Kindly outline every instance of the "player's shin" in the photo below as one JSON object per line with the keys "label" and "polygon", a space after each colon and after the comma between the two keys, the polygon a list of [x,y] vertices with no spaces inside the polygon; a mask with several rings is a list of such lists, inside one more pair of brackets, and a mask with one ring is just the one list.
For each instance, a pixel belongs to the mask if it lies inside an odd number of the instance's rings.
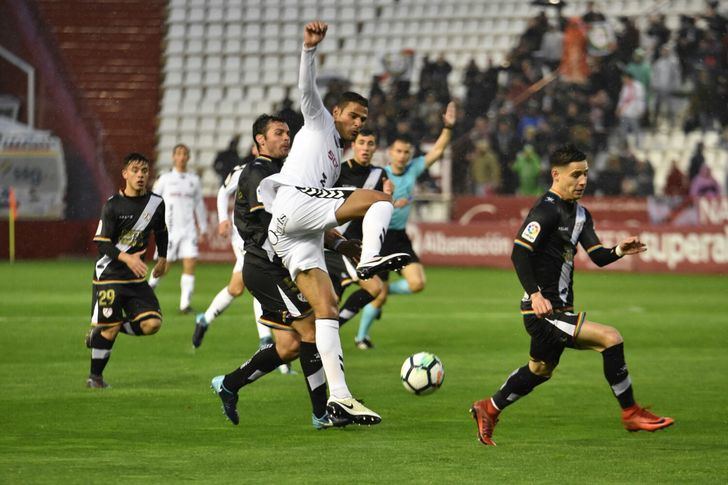
{"label": "player's shin", "polygon": [[212,323],[215,319],[227,309],[234,300],[236,298],[229,293],[227,286],[226,286],[216,295],[205,312],[204,317],[208,325]]}
{"label": "player's shin", "polygon": [[367,290],[359,289],[349,296],[339,312],[339,322],[340,326],[344,324],[352,318],[365,306],[375,299]]}
{"label": "player's shin", "polygon": [[522,397],[528,394],[537,386],[547,381],[549,377],[539,376],[530,371],[528,364],[514,371],[508,378],[500,389],[492,396],[492,400],[496,407],[501,410],[515,402]]}
{"label": "player's shin", "polygon": [[393,205],[387,201],[378,201],[371,205],[364,216],[362,223],[362,232],[363,230],[362,244],[361,261],[368,261],[377,256],[378,256],[393,212]]}
{"label": "player's shin", "polygon": [[326,390],[326,380],[321,358],[315,342],[301,342],[299,353],[300,363],[306,382],[311,401],[313,413],[317,418],[323,417],[326,412],[327,397]]}
{"label": "player's shin", "polygon": [[180,310],[185,310],[190,307],[191,298],[194,291],[195,281],[195,275],[182,273],[180,280],[181,295],[180,296]]}
{"label": "player's shin", "polygon": [[226,375],[223,381],[223,385],[229,392],[236,392],[241,388],[248,384],[269,373],[285,362],[278,355],[274,344],[269,344],[259,348],[254,355],[237,369]]}
{"label": "player's shin", "polygon": [[363,341],[364,339],[369,337],[369,331],[375,320],[378,316],[380,312],[380,309],[375,307],[371,304],[367,304],[363,309],[357,334],[356,339],[358,341]]}
{"label": "player's shin", "polygon": [[610,386],[622,409],[625,409],[635,404],[632,386],[624,356],[624,344],[620,343],[602,351],[604,374]]}
{"label": "player's shin", "polygon": [[316,329],[315,334],[316,342],[329,386],[330,395],[337,398],[350,398],[351,394],[346,383],[344,371],[343,354],[339,334],[339,324],[337,320],[333,319],[316,319]]}
{"label": "player's shin", "polygon": [[109,340],[104,337],[100,331],[95,331],[90,338],[91,353],[90,376],[97,377],[102,376],[104,370],[110,358],[110,356],[114,342],[114,340]]}
{"label": "player's shin", "polygon": [[389,284],[389,294],[411,294],[412,292],[408,282],[405,278],[401,278]]}

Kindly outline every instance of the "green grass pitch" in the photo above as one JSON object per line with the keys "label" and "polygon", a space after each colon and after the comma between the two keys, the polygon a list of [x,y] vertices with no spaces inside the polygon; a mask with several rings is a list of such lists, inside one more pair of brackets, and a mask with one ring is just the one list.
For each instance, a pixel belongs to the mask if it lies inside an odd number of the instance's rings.
{"label": "green grass pitch", "polygon": [[[728,482],[728,410],[726,276],[644,275],[599,272],[576,274],[577,309],[588,311],[588,319],[617,326],[625,338],[626,355],[638,401],[676,419],[674,427],[658,433],[628,433],[620,427],[618,406],[603,377],[601,359],[596,353],[567,350],[553,379],[504,413],[494,435],[499,447],[487,448],[477,442],[475,426],[467,411],[472,401],[493,393],[511,371],[526,362],[529,343],[517,308],[521,291],[513,271],[428,268],[428,286],[422,295],[393,296],[371,332],[376,349],[362,352],[352,345],[358,319],[342,328],[348,382],[354,393],[384,417],[380,426],[316,431],[310,425],[310,407],[302,376],[272,374],[241,390],[239,408],[242,423],[236,428],[223,418],[218,400],[209,389],[210,378],[239,366],[258,347],[249,295],[238,300],[213,325],[197,353],[191,348],[193,317],[177,315],[180,266],[176,266],[157,289],[166,318],[160,334],[140,339],[120,335],[105,374],[113,389],[86,390],[89,353],[82,343],[89,319],[92,263],[88,261],[0,263],[0,483],[168,483],[191,482],[242,483],[679,483]],[[445,385],[433,395],[420,397],[407,393],[399,381],[399,369],[406,356],[424,349],[438,354],[445,366]],[[203,265],[199,267],[193,305],[202,310],[229,278],[230,265]]]}

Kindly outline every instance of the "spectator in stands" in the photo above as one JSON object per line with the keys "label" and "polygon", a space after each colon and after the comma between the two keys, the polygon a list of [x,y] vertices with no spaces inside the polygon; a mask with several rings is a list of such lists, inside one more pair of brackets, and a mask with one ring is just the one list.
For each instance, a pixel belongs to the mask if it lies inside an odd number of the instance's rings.
{"label": "spectator in stands", "polygon": [[581,17],[584,22],[589,24],[590,23],[605,21],[606,19],[605,15],[597,8],[594,1],[588,1],[587,4],[587,10],[585,14]]}
{"label": "spectator in stands", "polygon": [[498,122],[496,130],[491,141],[491,145],[498,156],[501,169],[501,192],[507,194],[514,194],[518,181],[510,166],[515,162],[516,155],[520,148],[520,144],[510,121],[508,118],[501,118]]}
{"label": "spectator in stands", "polygon": [[720,186],[716,179],[712,175],[710,168],[707,164],[703,164],[700,168],[697,176],[692,181],[690,185],[690,190],[689,194],[693,197],[716,197],[720,196]]}
{"label": "spectator in stands", "polygon": [[386,52],[382,55],[381,60],[382,65],[390,80],[394,96],[399,97],[409,96],[414,64],[414,50],[407,48],[405,49],[397,49]]}
{"label": "spectator in stands", "polygon": [[698,142],[695,146],[695,148],[690,160],[688,171],[688,179],[691,183],[698,174],[701,167],[705,164],[704,149],[704,142]]}
{"label": "spectator in stands", "polygon": [[232,168],[241,163],[240,157],[238,153],[238,146],[241,134],[234,135],[226,149],[218,152],[214,160],[213,165],[214,170],[220,178],[220,183],[222,184]]}
{"label": "spectator in stands", "polygon": [[539,183],[541,174],[541,161],[540,157],[535,151],[532,145],[528,144],[516,155],[516,160],[512,167],[518,178],[518,186],[517,193],[520,195],[538,195],[544,191]]}
{"label": "spectator in stands", "polygon": [[587,48],[588,42],[585,24],[577,17],[569,19],[564,31],[563,50],[562,60],[560,66],[561,73],[563,81],[574,83],[584,83],[588,80],[589,68],[587,61]]}
{"label": "spectator in stands", "polygon": [[621,194],[622,190],[622,185],[624,177],[622,169],[620,157],[615,154],[609,156],[606,167],[598,174],[597,183],[597,192],[599,195],[610,196],[616,196]]}
{"label": "spectator in stands", "polygon": [[594,95],[589,98],[589,121],[591,125],[591,138],[592,142],[591,146],[594,153],[598,153],[607,149],[608,143],[608,132],[609,114],[611,107],[611,103],[608,95],[605,90],[599,90]]}
{"label": "spectator in stands", "polygon": [[664,190],[664,194],[667,196],[684,196],[689,194],[689,185],[685,176],[678,166],[676,160],[673,160],[671,166],[670,172],[668,174]]}
{"label": "spectator in stands", "polygon": [[711,31],[719,38],[721,38],[728,33],[728,20],[718,12],[719,4],[719,0],[711,0],[706,2],[707,11],[704,17]]}
{"label": "spectator in stands", "polygon": [[431,88],[439,102],[445,105],[450,101],[450,99],[448,80],[449,75],[452,70],[452,66],[445,58],[444,54],[440,54],[435,62],[432,66],[431,79],[432,84]]}
{"label": "spectator in stands", "polygon": [[561,62],[563,51],[563,47],[564,35],[562,31],[554,25],[550,24],[547,30],[543,35],[540,47],[537,54],[543,61],[550,71],[555,71],[559,66]]}
{"label": "spectator in stands", "polygon": [[645,107],[644,114],[647,114],[647,104],[650,100],[651,94],[650,90],[651,86],[651,66],[646,58],[644,50],[641,48],[637,48],[634,53],[631,62],[626,67],[627,72],[631,73],[634,80],[640,83],[644,90]]}
{"label": "spectator in stands", "polygon": [[624,16],[619,18],[621,26],[621,31],[617,38],[617,49],[615,53],[618,60],[625,64],[627,64],[632,59],[634,52],[640,45],[640,33],[634,22],[629,18]]}
{"label": "spectator in stands", "polygon": [[484,138],[476,142],[473,150],[467,155],[470,165],[470,172],[473,188],[472,192],[476,195],[481,196],[491,195],[497,193],[500,187],[501,181],[501,171],[497,156],[493,150],[488,139]]}
{"label": "spectator in stands", "polygon": [[631,195],[646,197],[654,195],[654,170],[651,163],[645,159],[637,159],[636,172],[632,179],[634,182],[634,191],[625,191],[626,194]]}
{"label": "spectator in stands", "polygon": [[703,35],[702,31],[698,29],[694,18],[686,15],[680,15],[680,27],[678,31],[676,51],[679,59],[684,80],[690,77],[693,72],[697,57],[696,57],[698,45]]}
{"label": "spectator in stands", "polygon": [[671,33],[666,24],[666,18],[664,14],[655,14],[650,17],[649,25],[647,29],[647,35],[650,41],[651,47],[653,54],[652,62],[656,60],[660,54],[662,49],[670,39]]}
{"label": "spectator in stands", "polygon": [[622,140],[626,140],[628,135],[634,135],[636,146],[640,147],[641,128],[640,121],[645,112],[646,101],[644,88],[640,82],[636,81],[631,73],[627,71],[622,74],[623,85],[621,90],[617,107],[617,113],[620,123],[620,128]]}
{"label": "spectator in stands", "polygon": [[690,102],[690,106],[689,110],[691,118],[695,120],[703,133],[713,129],[715,120],[717,91],[714,81],[707,70],[701,69],[697,74],[693,91]]}
{"label": "spectator in stands", "polygon": [[679,90],[681,81],[680,66],[677,58],[673,53],[671,48],[667,46],[662,46],[660,50],[659,55],[652,66],[652,75],[651,79],[652,95],[652,125],[656,127],[664,110],[666,116],[662,118],[672,127],[676,114],[675,93]]}

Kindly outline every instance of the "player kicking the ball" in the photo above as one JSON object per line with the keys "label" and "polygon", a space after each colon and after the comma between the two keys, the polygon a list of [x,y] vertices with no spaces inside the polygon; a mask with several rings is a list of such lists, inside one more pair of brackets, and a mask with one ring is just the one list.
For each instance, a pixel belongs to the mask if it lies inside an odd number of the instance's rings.
{"label": "player kicking the ball", "polygon": [[549,191],[533,206],[518,232],[512,252],[512,260],[519,279],[525,291],[521,306],[525,327],[531,337],[530,358],[528,364],[515,370],[493,396],[473,403],[470,411],[478,426],[478,438],[484,445],[495,445],[492,435],[500,414],[504,409],[532,391],[537,386],[549,380],[566,347],[582,350],[593,350],[602,353],[604,375],[622,409],[621,420],[627,431],[654,431],[674,424],[673,418],[657,416],[636,403],[624,356],[623,339],[617,329],[586,320],[586,312],[573,313],[573,283],[574,257],[579,243],[586,250],[591,260],[601,267],[616,261],[625,255],[635,255],[647,250],[637,237],[627,238],[611,249],[603,248],[595,231],[591,215],[578,201],[583,195],[587,184],[588,166],[586,155],[570,144],[556,150],[550,157],[552,185]]}

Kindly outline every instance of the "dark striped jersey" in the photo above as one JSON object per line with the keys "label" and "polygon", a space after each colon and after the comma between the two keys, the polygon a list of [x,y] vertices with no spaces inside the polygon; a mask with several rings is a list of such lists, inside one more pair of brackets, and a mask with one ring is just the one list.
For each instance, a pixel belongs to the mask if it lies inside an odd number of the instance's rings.
{"label": "dark striped jersey", "polygon": [[125,264],[117,259],[120,252],[135,253],[147,249],[150,233],[154,231],[159,257],[166,257],[168,239],[165,221],[165,207],[163,199],[159,195],[149,192],[139,197],[129,197],[120,192],[107,200],[102,209],[102,215],[94,239],[99,248],[100,256],[95,265],[94,274],[94,282],[140,282],[145,278],[138,278]]}
{"label": "dark striped jersey", "polygon": [[237,230],[244,242],[245,251],[265,259],[274,260],[276,255],[267,240],[268,228],[272,215],[265,210],[263,203],[258,200],[257,189],[260,181],[272,174],[279,173],[283,164],[283,160],[260,156],[247,164],[240,173],[235,199],[234,214],[234,223]]}
{"label": "dark striped jersey", "polygon": [[540,290],[543,296],[550,301],[554,309],[569,309],[573,307],[574,298],[573,287],[574,259],[579,243],[585,249],[592,260],[601,267],[618,259],[614,250],[603,247],[595,231],[591,215],[586,208],[574,201],[565,201],[553,192],[549,191],[539,199],[532,208],[521,226],[515,239],[512,257],[518,276],[526,292],[522,304],[522,310],[530,310],[530,295]]}
{"label": "dark striped jersey", "polygon": [[[363,166],[351,159],[342,164],[341,171],[338,181],[333,185],[336,187],[352,187],[370,189],[382,191],[384,182],[387,178],[385,170],[379,167],[371,166]],[[362,239],[362,219],[355,219],[346,225],[344,236],[348,239]]]}

